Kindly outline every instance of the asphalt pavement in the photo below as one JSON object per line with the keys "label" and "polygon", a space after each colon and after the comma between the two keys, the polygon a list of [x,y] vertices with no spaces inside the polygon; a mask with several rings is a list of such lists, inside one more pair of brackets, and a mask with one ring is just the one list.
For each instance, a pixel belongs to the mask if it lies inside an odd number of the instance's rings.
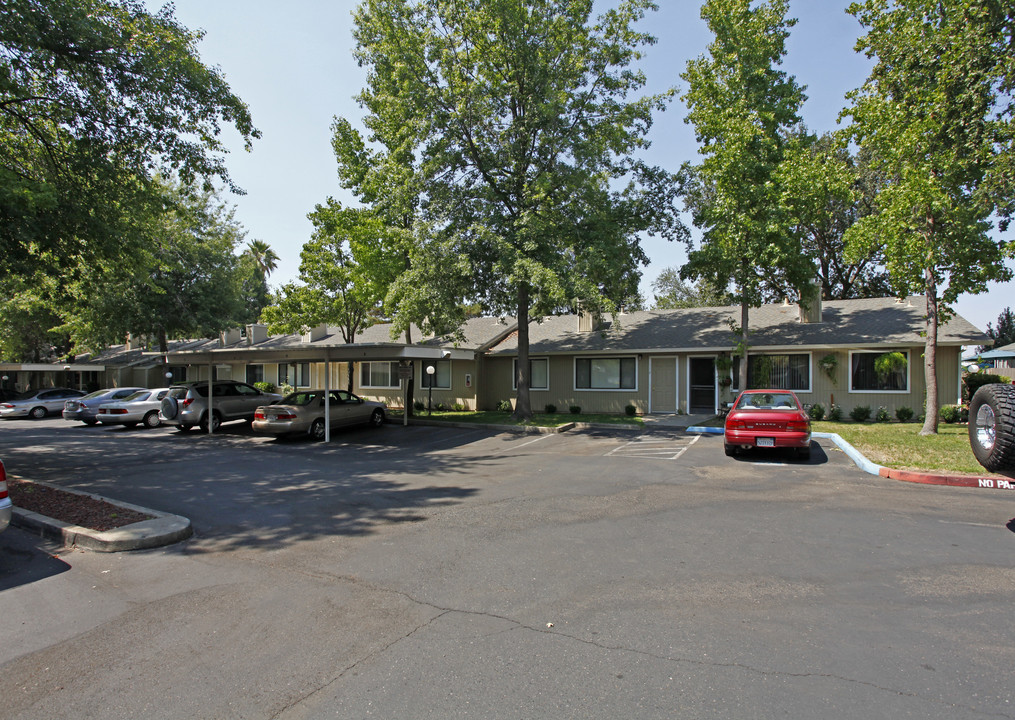
{"label": "asphalt pavement", "polygon": [[231,425],[212,438],[166,431],[89,428],[46,421],[0,425],[0,455],[14,475],[72,487],[190,518],[195,536],[167,548],[112,554],[66,550],[14,527],[0,536],[0,665],[5,718],[89,717],[122,718],[484,718],[1011,717],[1015,633],[1006,612],[1015,583],[1012,494],[901,483],[862,472],[833,444],[822,440],[809,463],[762,452],[727,459],[720,439],[663,428],[644,433],[602,430],[535,437],[470,429],[389,426],[338,433],[329,445],[268,440]]}

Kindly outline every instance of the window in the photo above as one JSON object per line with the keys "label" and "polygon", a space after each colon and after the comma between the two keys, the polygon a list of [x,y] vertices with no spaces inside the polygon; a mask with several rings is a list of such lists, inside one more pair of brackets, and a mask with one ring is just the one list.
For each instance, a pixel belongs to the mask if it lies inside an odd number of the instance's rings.
{"label": "window", "polygon": [[[548,359],[544,358],[529,360],[529,386],[530,390],[548,390]],[[518,364],[516,358],[513,363],[512,385],[513,389],[517,390],[517,380]]]}
{"label": "window", "polygon": [[877,373],[876,363],[879,357],[889,354],[884,352],[865,352],[859,351],[850,353],[850,392],[909,392],[909,355],[908,351],[899,352],[906,360],[904,367],[898,366],[881,374]]}
{"label": "window", "polygon": [[[420,376],[420,388],[427,389],[431,387],[431,376],[433,379],[432,387],[435,389],[451,389],[451,364],[449,360],[444,361],[423,361]],[[435,366],[435,372],[432,376],[427,373],[426,368],[430,365]]]}
{"label": "window", "polygon": [[[748,376],[748,388],[755,389],[775,388],[807,392],[811,392],[810,354],[782,354],[780,355],[749,355]],[[736,356],[733,360],[732,377],[732,390],[739,390],[740,358]]]}
{"label": "window", "polygon": [[630,390],[637,389],[637,361],[633,356],[623,358],[575,358],[575,388],[579,390]]}
{"label": "window", "polygon": [[264,366],[261,364],[248,364],[246,367],[246,374],[245,379],[248,384],[252,385],[257,382],[264,382]]}
{"label": "window", "polygon": [[165,378],[167,384],[175,382],[183,382],[187,380],[187,366],[175,366],[171,365],[166,367],[165,372],[171,373],[171,378]]}
{"label": "window", "polygon": [[396,388],[400,387],[397,362],[362,362],[360,366],[360,386],[366,388]]}
{"label": "window", "polygon": [[310,363],[281,363],[278,367],[279,384],[289,385],[293,387],[310,387]]}

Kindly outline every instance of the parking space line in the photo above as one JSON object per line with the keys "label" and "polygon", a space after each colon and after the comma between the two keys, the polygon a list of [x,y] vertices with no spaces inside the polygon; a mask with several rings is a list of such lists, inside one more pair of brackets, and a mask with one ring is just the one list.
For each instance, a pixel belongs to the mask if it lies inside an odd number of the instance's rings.
{"label": "parking space line", "polygon": [[[695,435],[684,444],[671,440],[643,439],[633,440],[623,444],[606,453],[606,456],[635,457],[651,459],[677,460],[694,444],[699,440],[701,436]],[[674,444],[679,444],[679,449],[674,449]]]}
{"label": "parking space line", "polygon": [[513,451],[528,446],[546,439],[553,436],[550,434],[545,434],[517,445],[513,445],[507,448],[504,448],[496,452],[490,453],[490,456],[498,456],[510,451]]}

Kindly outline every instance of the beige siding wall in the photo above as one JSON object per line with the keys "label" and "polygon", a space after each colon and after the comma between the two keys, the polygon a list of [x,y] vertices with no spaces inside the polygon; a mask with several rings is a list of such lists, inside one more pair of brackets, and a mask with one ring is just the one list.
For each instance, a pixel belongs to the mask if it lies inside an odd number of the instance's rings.
{"label": "beige siding wall", "polygon": [[[849,352],[842,350],[809,350],[811,389],[796,392],[804,404],[820,403],[827,408],[832,401],[843,409],[845,418],[855,406],[868,405],[875,412],[883,405],[893,418],[898,407],[910,407],[917,416],[921,414],[926,391],[923,367],[923,346],[896,348],[908,352],[909,391],[902,393],[855,392],[850,390]],[[547,404],[553,404],[563,413],[571,405],[580,406],[585,413],[623,413],[627,404],[634,404],[642,414],[649,411],[649,354],[644,354],[638,360],[638,390],[610,391],[592,391],[576,390],[574,386],[574,356],[549,356],[549,390],[531,390],[530,397],[533,410],[541,413]],[[514,400],[516,395],[512,382],[513,358],[499,356],[486,358],[484,368],[484,402],[481,409],[493,409],[499,400]],[[940,347],[938,351],[938,382],[940,405],[952,404],[958,401],[959,387],[960,347]],[[679,411],[687,413],[689,358],[707,356],[698,354],[682,354],[677,357]],[[828,354],[834,355],[838,362],[832,379],[822,369],[819,362]],[[729,388],[719,388],[719,402],[731,402],[737,393]],[[631,355],[617,355],[612,357],[631,357]],[[534,355],[533,359],[547,356]]]}
{"label": "beige siding wall", "polygon": [[[598,357],[637,357],[637,389],[612,391],[575,389],[574,356],[555,356],[533,355],[532,359],[548,359],[548,390],[530,390],[530,400],[533,411],[542,412],[547,404],[555,405],[559,412],[567,412],[570,406],[579,406],[583,413],[625,413],[625,405],[632,404],[642,414],[648,412],[648,356],[618,354]],[[492,388],[486,409],[493,409],[499,400],[510,400],[513,405],[517,393],[513,386],[513,358],[499,356],[485,359],[484,381]]]}

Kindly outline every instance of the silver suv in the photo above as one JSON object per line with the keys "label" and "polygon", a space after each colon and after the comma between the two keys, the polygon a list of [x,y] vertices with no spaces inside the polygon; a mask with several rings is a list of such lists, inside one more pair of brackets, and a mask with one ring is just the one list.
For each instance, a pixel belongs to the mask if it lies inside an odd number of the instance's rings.
{"label": "silver suv", "polygon": [[[273,404],[282,398],[280,394],[262,392],[250,385],[241,382],[224,380],[212,382],[211,413],[212,431],[217,430],[221,423],[236,420],[251,421],[258,406]],[[207,431],[209,411],[209,385],[207,381],[195,381],[172,386],[162,401],[159,416],[163,423],[176,427],[181,431],[188,431],[196,425]]]}

